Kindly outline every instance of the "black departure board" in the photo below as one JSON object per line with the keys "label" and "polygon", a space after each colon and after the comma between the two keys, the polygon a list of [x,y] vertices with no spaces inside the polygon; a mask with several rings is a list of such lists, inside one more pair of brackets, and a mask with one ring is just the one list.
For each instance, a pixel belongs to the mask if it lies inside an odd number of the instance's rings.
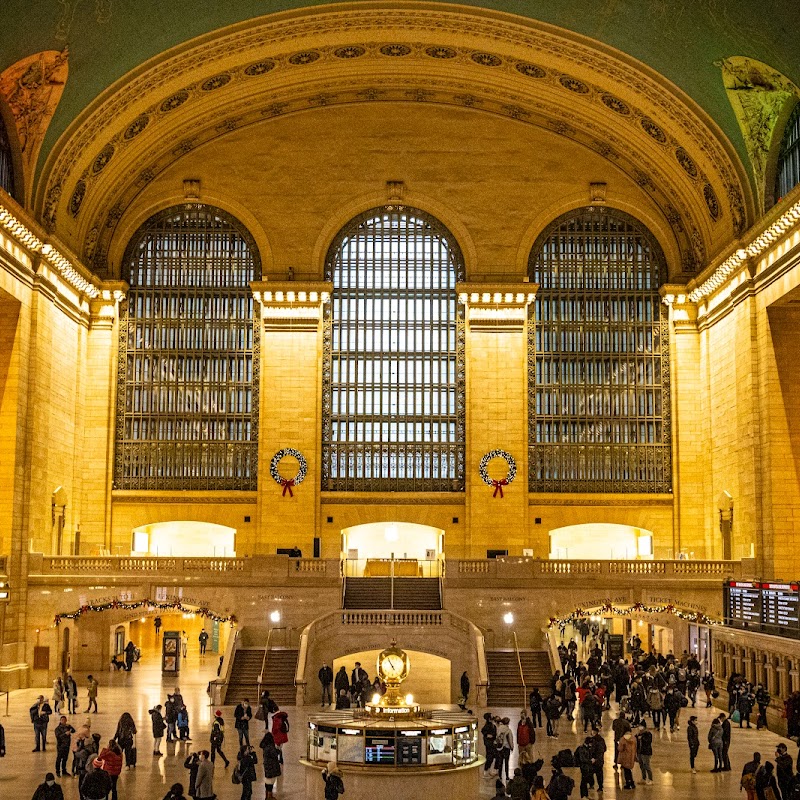
{"label": "black departure board", "polygon": [[789,583],[728,581],[724,587],[726,624],[734,627],[800,639],[800,586],[796,583]]}

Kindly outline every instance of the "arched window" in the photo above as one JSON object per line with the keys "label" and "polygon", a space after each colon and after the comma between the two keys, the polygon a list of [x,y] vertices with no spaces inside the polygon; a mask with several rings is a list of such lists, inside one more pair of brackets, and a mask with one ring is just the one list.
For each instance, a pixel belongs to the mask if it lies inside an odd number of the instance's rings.
{"label": "arched window", "polygon": [[0,115],[0,187],[13,197],[15,194],[15,181],[13,165],[13,156],[11,142],[2,115]]}
{"label": "arched window", "polygon": [[395,206],[370,210],[351,221],[335,238],[326,258],[326,279],[334,282],[331,302],[326,309],[323,402],[323,489],[375,491],[456,491],[464,488],[464,397],[463,322],[456,294],[456,282],[463,279],[463,259],[456,241],[440,222],[420,210]]}
{"label": "arched window", "polygon": [[173,207],[151,217],[134,235],[125,254],[122,276],[131,286],[120,320],[115,472],[115,487],[122,489],[256,489],[257,467],[259,328],[253,319],[253,301],[249,283],[261,272],[254,241],[238,221],[218,209],[199,205]]}
{"label": "arched window", "polygon": [[791,191],[800,181],[800,103],[798,103],[791,114],[786,126],[782,140],[778,159],[775,198],[780,199]]}
{"label": "arched window", "polygon": [[530,326],[529,403],[530,490],[542,492],[631,492],[658,493],[671,491],[671,448],[667,319],[657,290],[665,277],[665,261],[657,241],[638,221],[620,211],[586,208],[561,216],[540,236],[529,258],[530,280],[540,285],[536,306],[537,320]]}

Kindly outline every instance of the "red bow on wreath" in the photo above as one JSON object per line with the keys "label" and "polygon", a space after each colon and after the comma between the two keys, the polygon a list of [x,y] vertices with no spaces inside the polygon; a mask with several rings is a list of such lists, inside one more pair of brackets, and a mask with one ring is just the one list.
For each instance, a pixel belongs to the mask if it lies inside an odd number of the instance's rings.
{"label": "red bow on wreath", "polygon": [[295,485],[294,479],[281,479],[281,485],[283,488],[282,497],[286,495],[287,489],[290,497],[293,497],[292,487]]}
{"label": "red bow on wreath", "polygon": [[508,484],[508,480],[504,478],[500,480],[492,480],[492,484],[495,488],[494,489],[493,498],[497,496],[498,491],[502,500],[504,496],[502,487]]}

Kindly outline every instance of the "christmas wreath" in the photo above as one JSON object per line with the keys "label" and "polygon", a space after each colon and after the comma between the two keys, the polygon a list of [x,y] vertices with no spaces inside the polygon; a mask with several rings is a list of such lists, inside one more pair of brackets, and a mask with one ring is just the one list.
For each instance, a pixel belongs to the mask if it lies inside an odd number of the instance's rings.
{"label": "christmas wreath", "polygon": [[[293,448],[281,448],[272,458],[270,464],[270,474],[274,481],[284,488],[281,496],[285,496],[288,491],[290,497],[293,497],[292,487],[298,485],[305,479],[307,472],[307,463],[305,457],[297,450]],[[286,456],[294,457],[298,461],[299,467],[297,474],[292,479],[286,479],[281,476],[278,469],[279,462]]]}
{"label": "christmas wreath", "polygon": [[[515,459],[507,451],[496,449],[485,454],[482,458],[479,465],[479,474],[484,483],[491,487],[494,487],[493,497],[496,497],[499,491],[500,498],[503,499],[503,486],[507,486],[515,479],[517,470]],[[505,478],[498,480],[494,480],[489,477],[487,469],[488,463],[495,458],[502,458],[508,463],[508,471]]]}

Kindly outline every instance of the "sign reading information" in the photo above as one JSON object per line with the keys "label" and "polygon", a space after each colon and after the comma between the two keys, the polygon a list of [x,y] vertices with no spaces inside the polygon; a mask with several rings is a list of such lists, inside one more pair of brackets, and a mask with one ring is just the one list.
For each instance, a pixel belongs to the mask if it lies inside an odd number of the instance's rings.
{"label": "sign reading information", "polygon": [[800,639],[800,586],[796,583],[769,583],[729,581],[724,585],[725,615],[726,624],[737,628],[760,631],[766,633]]}

